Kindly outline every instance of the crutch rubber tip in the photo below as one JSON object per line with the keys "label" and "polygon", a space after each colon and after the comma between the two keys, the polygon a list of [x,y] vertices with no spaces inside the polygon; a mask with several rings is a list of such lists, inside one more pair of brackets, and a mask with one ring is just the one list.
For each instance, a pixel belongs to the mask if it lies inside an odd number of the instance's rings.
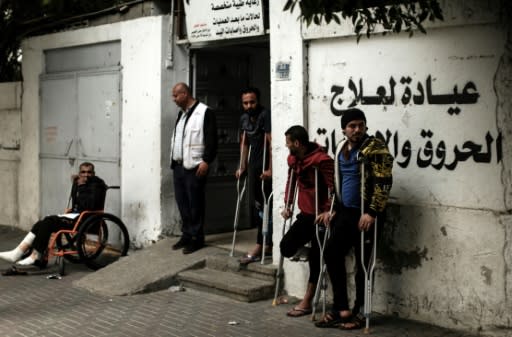
{"label": "crutch rubber tip", "polygon": [[364,328],[363,333],[365,334],[369,334],[370,333],[369,328]]}

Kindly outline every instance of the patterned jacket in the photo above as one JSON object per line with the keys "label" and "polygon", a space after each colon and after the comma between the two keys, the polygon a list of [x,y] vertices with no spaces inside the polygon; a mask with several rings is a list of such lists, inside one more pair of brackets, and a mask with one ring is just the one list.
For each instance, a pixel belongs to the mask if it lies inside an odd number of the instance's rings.
{"label": "patterned jacket", "polygon": [[[374,217],[383,212],[386,206],[392,185],[392,174],[393,158],[389,152],[384,142],[381,140],[372,136],[369,136],[364,139],[359,151],[358,156],[360,164],[359,169],[360,173],[364,163],[364,179],[365,183],[364,190],[364,212],[369,214]],[[341,200],[341,174],[339,168],[339,156],[347,141],[345,138],[337,145],[335,156],[335,191],[338,200]]]}

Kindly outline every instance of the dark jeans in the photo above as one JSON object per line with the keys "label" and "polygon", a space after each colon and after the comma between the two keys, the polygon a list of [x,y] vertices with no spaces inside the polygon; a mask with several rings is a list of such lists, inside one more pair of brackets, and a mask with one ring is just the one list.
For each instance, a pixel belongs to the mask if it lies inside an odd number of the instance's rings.
{"label": "dark jeans", "polygon": [[196,240],[200,243],[204,243],[204,230],[205,208],[205,194],[206,176],[200,177],[196,177],[196,169],[187,170],[181,165],[174,166],[174,184],[176,201],[179,209],[182,220],[182,238],[186,240]]}
{"label": "dark jeans", "polygon": [[[316,236],[316,227],[314,223],[315,217],[314,215],[306,215],[300,212],[297,216],[296,220],[283,237],[280,243],[280,249],[281,253],[284,257],[289,258],[295,255],[299,249],[309,242],[311,242],[311,248],[309,252],[308,261],[310,272],[308,282],[316,284],[317,283],[320,271],[320,251]],[[324,238],[322,234],[321,239]]]}
{"label": "dark jeans", "polygon": [[35,236],[32,246],[38,253],[44,254],[48,246],[49,241],[51,234],[58,231],[62,229],[72,229],[74,225],[74,220],[73,220],[54,215],[48,216],[37,222],[32,227],[31,231]]}
{"label": "dark jeans", "polygon": [[[350,310],[348,301],[347,284],[347,274],[346,270],[345,259],[353,247],[355,255],[356,271],[355,277],[356,295],[353,313],[359,312],[359,308],[364,304],[364,272],[361,266],[361,232],[358,228],[358,224],[361,214],[360,208],[344,208],[338,209],[338,213],[334,221],[334,226],[331,230],[331,235],[327,243],[325,253],[325,259],[327,266],[327,270],[332,284],[333,292],[333,311]],[[367,232],[365,232],[365,261],[367,266],[373,246],[374,231],[373,233],[373,227]]]}

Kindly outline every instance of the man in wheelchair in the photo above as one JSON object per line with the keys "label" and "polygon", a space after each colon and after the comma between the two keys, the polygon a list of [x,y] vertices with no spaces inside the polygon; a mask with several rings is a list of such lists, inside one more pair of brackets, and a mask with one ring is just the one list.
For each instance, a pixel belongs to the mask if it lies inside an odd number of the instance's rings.
{"label": "man in wheelchair", "polygon": [[[17,265],[25,266],[32,265],[39,265],[39,261],[46,251],[51,234],[63,229],[72,229],[81,212],[87,210],[103,210],[107,186],[103,180],[95,175],[94,166],[91,162],[83,162],[79,167],[79,174],[72,177],[73,183],[71,191],[71,199],[72,203],[71,208],[66,209],[66,214],[48,216],[34,224],[31,230],[16,248],[12,250],[4,252],[0,252],[0,258],[9,262],[16,262]],[[24,259],[20,260],[28,251],[32,246],[32,253]]]}

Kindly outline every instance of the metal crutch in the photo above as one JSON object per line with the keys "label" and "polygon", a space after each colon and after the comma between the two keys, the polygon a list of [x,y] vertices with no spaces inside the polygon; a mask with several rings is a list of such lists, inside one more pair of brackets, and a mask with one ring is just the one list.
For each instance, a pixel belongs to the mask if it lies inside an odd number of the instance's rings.
{"label": "metal crutch", "polygon": [[[320,251],[320,271],[315,292],[313,299],[312,312],[312,320],[315,321],[316,319],[316,307],[318,306],[319,298],[322,295],[322,315],[325,316],[326,308],[327,283],[326,272],[326,266],[324,258],[324,251],[328,240],[330,235],[330,228],[328,225],[325,229],[323,240],[320,237],[320,224],[316,223],[316,237]],[[318,217],[318,170],[319,169],[315,168],[315,188],[316,192],[315,197],[315,211],[316,215],[315,218]],[[332,214],[334,205],[334,196],[332,196],[331,204],[329,213]]]}
{"label": "metal crutch", "polygon": [[[316,235],[317,241],[319,245],[320,251],[320,273],[316,288],[315,293],[313,300],[313,304],[312,321],[316,321],[316,308],[318,305],[320,293],[321,290],[322,302],[322,315],[325,316],[326,310],[327,281],[326,272],[327,272],[327,268],[324,257],[324,253],[327,241],[329,240],[330,234],[330,227],[326,227],[323,240],[321,240],[319,232],[319,224],[316,224]],[[332,214],[334,203],[334,195],[332,198],[330,212]]]}
{"label": "metal crutch", "polygon": [[[269,224],[269,218],[272,214],[269,214],[269,204],[273,197],[273,192],[267,197],[265,193],[265,180],[262,179],[261,184],[261,190],[263,198],[264,205],[263,210],[262,233],[263,243],[262,241],[261,263],[263,266],[265,259],[265,251],[267,238],[268,234]],[[267,143],[267,139],[265,133],[264,135],[263,159],[262,174],[265,170],[266,163]]]}
{"label": "metal crutch", "polygon": [[[365,326],[364,333],[369,333],[369,328],[371,315],[373,283],[374,270],[376,265],[377,233],[377,217],[374,222],[373,235],[373,244],[372,251],[370,254],[370,258],[367,266],[365,262],[365,232],[361,230],[361,262],[365,277],[364,294],[364,304],[363,313],[366,322]],[[365,167],[364,158],[360,158],[361,168],[361,217],[364,213],[364,204],[365,182]]]}
{"label": "metal crutch", "polygon": [[[243,182],[242,186],[240,186],[240,181],[241,177],[238,177],[236,186],[237,190],[237,198],[235,214],[234,219],[234,223],[233,227],[234,227],[232,243],[230,254],[232,258],[234,255],[235,244],[238,225],[240,213],[240,208],[241,202],[243,198],[246,187],[247,181],[247,174]],[[245,144],[246,132],[244,131],[242,135],[241,150],[239,165],[239,170],[241,169],[243,157],[243,152]],[[251,148],[249,145],[248,153],[248,157],[247,161],[249,161]]]}
{"label": "metal crutch", "polygon": [[[285,218],[283,222],[282,229],[282,233],[281,237],[284,237],[286,230],[285,231],[287,221],[290,220],[290,224],[293,220],[293,215],[295,206],[295,202],[297,194],[297,185],[298,181],[295,182],[295,186],[293,198],[291,205],[290,202],[291,188],[293,180],[294,170],[293,172],[293,168],[290,173],[289,185],[288,186],[287,197],[285,201],[285,209],[289,209],[287,208],[290,207],[291,214],[289,218]],[[280,257],[276,277],[276,284],[273,302],[272,301],[272,305],[275,306],[278,304],[277,301],[280,288],[280,285],[284,275],[283,271],[284,257],[281,253]]]}
{"label": "metal crutch", "polygon": [[271,192],[269,196],[264,205],[263,215],[262,230],[262,236],[263,240],[262,251],[261,263],[263,266],[265,259],[265,249],[266,245],[267,237],[269,234],[269,220],[271,215],[269,209],[270,209],[269,204],[272,200],[273,196],[273,192]]}

